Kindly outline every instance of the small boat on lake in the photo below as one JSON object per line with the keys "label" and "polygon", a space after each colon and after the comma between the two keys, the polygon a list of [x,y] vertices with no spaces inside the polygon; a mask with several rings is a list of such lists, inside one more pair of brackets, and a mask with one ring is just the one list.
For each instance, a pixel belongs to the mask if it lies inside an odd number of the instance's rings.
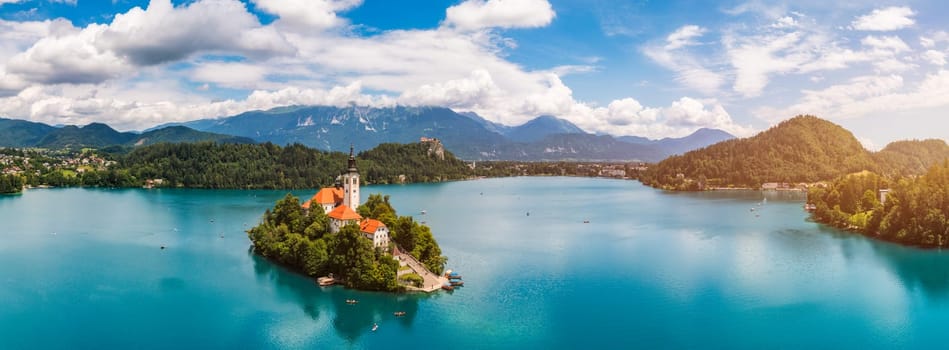
{"label": "small boat on lake", "polygon": [[406,312],[404,311],[397,311],[392,314],[397,317],[402,317],[406,315]]}
{"label": "small boat on lake", "polygon": [[420,211],[420,214],[423,215],[427,214],[427,211],[423,209],[423,210]]}
{"label": "small boat on lake", "polygon": [[319,277],[317,280],[317,284],[321,286],[330,286],[334,284],[335,284],[335,279],[332,277]]}
{"label": "small boat on lake", "polygon": [[450,285],[455,287],[459,287],[464,285],[464,281],[458,280],[452,280],[450,283]]}
{"label": "small boat on lake", "polygon": [[453,291],[455,287],[449,284],[443,284],[441,288],[444,290],[449,291]]}
{"label": "small boat on lake", "polygon": [[375,332],[378,328],[378,324],[374,324],[371,330],[373,332]]}
{"label": "small boat on lake", "polygon": [[346,303],[351,305],[359,303],[358,302],[358,300],[354,299],[346,299],[345,301]]}

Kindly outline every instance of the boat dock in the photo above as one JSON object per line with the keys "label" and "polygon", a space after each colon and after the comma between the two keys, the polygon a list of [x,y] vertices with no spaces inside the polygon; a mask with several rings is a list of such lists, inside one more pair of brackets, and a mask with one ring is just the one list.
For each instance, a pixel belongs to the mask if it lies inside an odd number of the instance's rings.
{"label": "boat dock", "polygon": [[[395,247],[393,255],[398,259],[400,266],[407,266],[415,273],[422,277],[424,281],[421,287],[406,286],[407,290],[412,291],[417,291],[429,293],[436,291],[442,288],[442,285],[449,283],[449,279],[444,276],[440,276],[433,273],[429,270],[423,264],[419,262],[411,255],[402,251],[399,247]],[[399,271],[399,275],[401,275],[408,272]]]}

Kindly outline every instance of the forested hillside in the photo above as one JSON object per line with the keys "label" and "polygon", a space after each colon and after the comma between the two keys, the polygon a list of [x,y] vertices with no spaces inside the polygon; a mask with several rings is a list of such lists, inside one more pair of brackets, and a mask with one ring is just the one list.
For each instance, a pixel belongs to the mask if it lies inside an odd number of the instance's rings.
{"label": "forested hillside", "polygon": [[[808,202],[816,207],[813,212],[814,218],[818,221],[841,228],[852,229],[870,236],[904,244],[933,247],[942,247],[949,246],[949,161],[944,161],[932,167],[921,177],[905,177],[898,180],[888,181],[875,173],[865,172],[843,176],[837,179],[826,187],[818,186],[812,187],[808,193]],[[880,203],[880,189],[889,189],[889,193],[885,195],[885,203]]]}
{"label": "forested hillside", "polygon": [[[146,179],[164,179],[163,185],[193,188],[238,188],[287,189],[314,188],[330,185],[343,170],[348,156],[344,153],[319,151],[297,144],[283,147],[268,143],[262,144],[221,144],[205,142],[186,144],[160,144],[138,148],[121,159],[119,166],[140,182]],[[442,160],[436,160],[434,155],[429,155],[427,146],[417,143],[402,145],[394,144],[380,145],[382,149],[363,152],[357,156],[357,167],[361,169],[364,181],[368,183],[389,182],[404,174],[407,182],[441,181],[467,178],[470,173],[463,163],[449,154]]]}
{"label": "forested hillside", "polygon": [[364,167],[360,168],[360,173],[367,182],[376,183],[427,182],[466,178],[473,174],[464,161],[457,159],[454,155],[443,148],[440,143],[413,143],[407,144],[383,143],[374,148],[360,153],[357,158],[363,160]]}
{"label": "forested hillside", "polygon": [[873,155],[879,165],[879,172],[887,176],[901,176],[916,175],[924,173],[931,166],[949,158],[949,146],[945,141],[936,139],[930,139],[926,140],[898,141],[889,144],[882,150]]}
{"label": "forested hillside", "polygon": [[720,186],[757,187],[766,182],[813,182],[830,179],[845,174],[875,168],[875,160],[850,132],[831,122],[812,116],[799,116],[785,121],[751,138],[729,140],[679,156],[669,157],[650,169],[643,177],[643,182],[651,186],[672,189],[697,189]]}
{"label": "forested hillside", "polygon": [[931,166],[949,158],[949,145],[938,139],[899,141],[889,144],[883,150],[874,153],[866,150],[849,131],[828,121],[811,116],[799,116],[783,122],[751,138],[729,140],[679,156],[670,157],[650,168],[642,177],[643,183],[655,187],[676,190],[698,190],[717,187],[741,187],[758,188],[764,182],[799,183],[809,183],[831,180],[843,175],[868,170],[889,177],[896,177],[922,174]]}

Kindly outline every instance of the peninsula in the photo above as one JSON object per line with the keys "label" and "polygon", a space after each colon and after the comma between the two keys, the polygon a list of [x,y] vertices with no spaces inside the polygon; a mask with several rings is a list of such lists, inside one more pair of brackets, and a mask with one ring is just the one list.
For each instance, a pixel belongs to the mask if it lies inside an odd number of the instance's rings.
{"label": "peninsula", "polygon": [[298,198],[288,194],[265,212],[260,224],[247,231],[255,252],[269,259],[312,277],[331,274],[348,287],[365,290],[390,291],[423,290],[432,291],[441,287],[441,276],[447,258],[441,255],[441,250],[428,227],[418,223],[408,216],[398,216],[389,202],[389,196],[370,195],[366,203],[360,204],[360,179],[355,156],[351,147],[346,172],[339,176],[334,186],[322,188],[310,199],[301,204]]}
{"label": "peninsula", "polygon": [[667,190],[692,191],[722,188],[800,189],[808,192],[808,200],[804,207],[811,212],[814,220],[828,225],[861,233],[870,237],[908,245],[927,247],[949,247],[949,145],[939,139],[898,141],[877,152],[867,151],[849,131],[831,122],[812,116],[798,116],[750,138],[725,141],[702,149],[671,157],[649,168],[640,179],[646,185]]}

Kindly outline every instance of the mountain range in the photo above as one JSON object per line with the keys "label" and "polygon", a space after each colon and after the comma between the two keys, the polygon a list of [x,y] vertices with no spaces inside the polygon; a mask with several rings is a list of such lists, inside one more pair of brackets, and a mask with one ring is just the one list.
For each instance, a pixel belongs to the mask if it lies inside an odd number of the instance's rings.
{"label": "mountain range", "polygon": [[448,108],[434,107],[406,107],[402,106],[386,108],[311,106],[279,107],[265,111],[252,111],[225,118],[200,120],[158,126],[180,125],[207,132],[247,137],[259,142],[272,142],[276,144],[299,143],[322,150],[345,150],[351,145],[359,149],[369,149],[381,143],[395,142],[402,143],[416,142],[422,137],[437,138],[459,158],[471,160],[613,160],[656,162],[671,155],[699,148],[735,137],[723,131],[704,129],[686,137],[674,139],[650,140],[643,138],[617,138],[587,133],[569,121],[551,116],[541,116],[517,126],[508,126],[489,121],[473,113],[458,113]]}
{"label": "mountain range", "polygon": [[735,137],[721,130],[701,129],[686,137],[651,140],[642,137],[597,135],[586,132],[569,121],[552,116],[540,116],[519,126],[509,126],[493,122],[473,113],[458,113],[448,108],[432,107],[392,107],[388,108],[309,106],[291,106],[262,111],[251,111],[228,117],[159,125],[141,133],[117,131],[102,123],[94,123],[80,127],[70,125],[58,127],[27,121],[0,118],[0,147],[38,147],[42,148],[128,146],[146,145],[159,142],[184,142],[213,141],[239,143],[266,142],[282,145],[297,143],[325,151],[346,151],[351,145],[360,150],[370,149],[382,143],[413,143],[424,137],[440,139],[447,149],[463,160],[610,160],[656,162],[669,156],[704,147]]}
{"label": "mountain range", "polygon": [[21,120],[7,119],[0,118],[0,147],[78,148],[87,147],[98,148],[117,145],[132,146],[147,145],[162,142],[176,143],[206,141],[213,141],[231,143],[255,143],[252,139],[248,138],[204,132],[181,126],[171,126],[157,129],[142,133],[126,132],[119,132],[105,124],[99,123],[92,123],[81,127],[70,125],[59,127],[55,127],[44,124]]}

